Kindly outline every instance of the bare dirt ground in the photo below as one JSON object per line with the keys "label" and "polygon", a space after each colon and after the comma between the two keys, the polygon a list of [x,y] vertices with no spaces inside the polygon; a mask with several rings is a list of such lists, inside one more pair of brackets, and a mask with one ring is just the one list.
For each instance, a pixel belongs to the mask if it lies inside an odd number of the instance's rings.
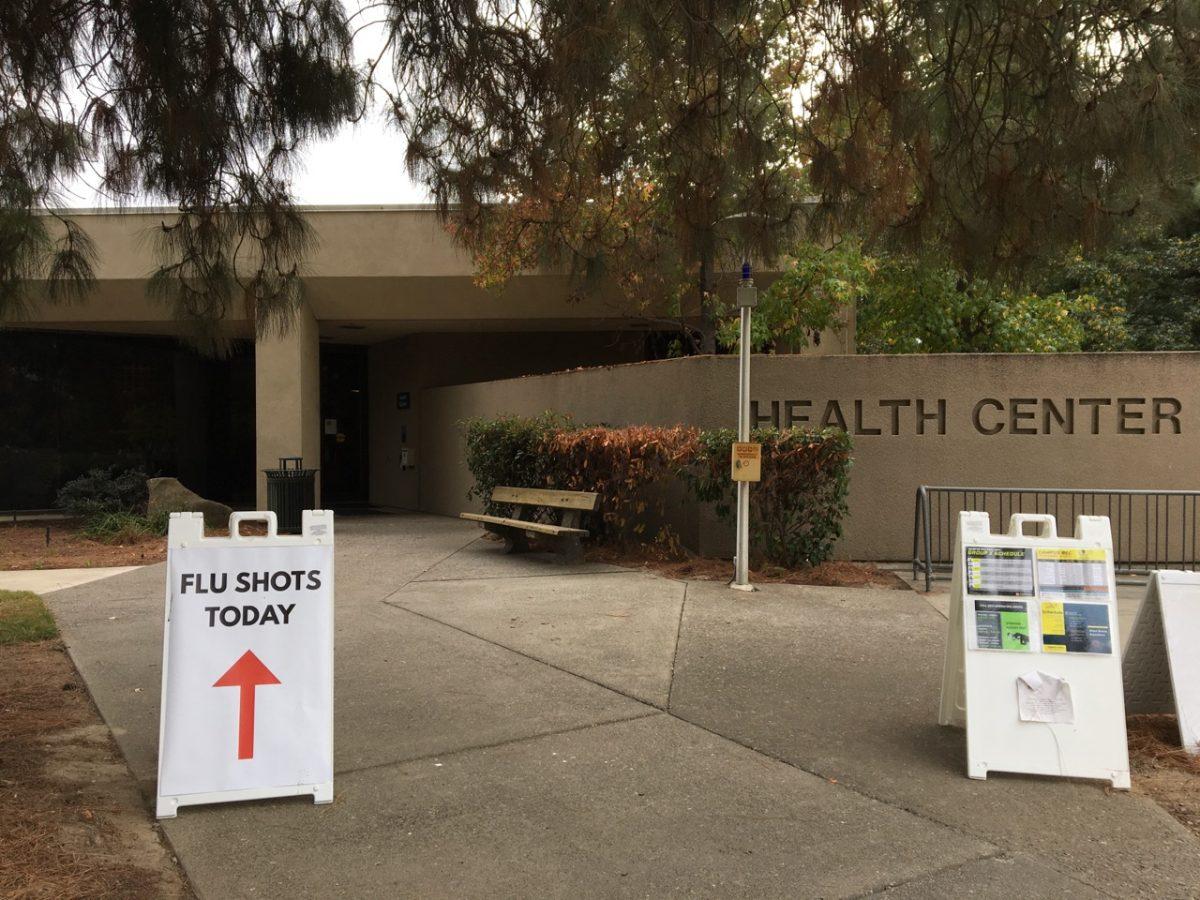
{"label": "bare dirt ground", "polygon": [[129,543],[111,544],[90,539],[80,534],[78,522],[71,520],[49,521],[0,525],[0,570],[79,568],[143,565],[164,561],[166,554],[166,543],[164,537],[148,536]]}
{"label": "bare dirt ground", "polygon": [[[895,573],[871,564],[845,561],[828,561],[817,566],[789,569],[767,564],[750,571],[751,582],[841,587],[870,587],[909,590],[910,586]],[[681,558],[656,553],[653,547],[645,549],[634,548],[590,547],[585,556],[590,561],[645,569],[668,578],[727,581],[732,577],[732,560],[692,556]]]}
{"label": "bare dirt ground", "polygon": [[192,894],[168,850],[164,846],[136,785],[59,640],[0,645],[0,796],[0,896],[16,898],[190,898]]}
{"label": "bare dirt ground", "polygon": [[1191,756],[1182,749],[1175,715],[1141,715],[1129,717],[1127,726],[1134,790],[1148,795],[1200,838],[1200,757]]}

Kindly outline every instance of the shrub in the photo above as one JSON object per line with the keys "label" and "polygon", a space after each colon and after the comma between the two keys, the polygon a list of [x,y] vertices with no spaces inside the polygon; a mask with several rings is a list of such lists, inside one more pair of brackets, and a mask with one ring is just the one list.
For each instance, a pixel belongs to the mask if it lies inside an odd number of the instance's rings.
{"label": "shrub", "polygon": [[131,469],[119,472],[115,469],[94,468],[83,475],[66,483],[57,494],[58,505],[76,515],[84,518],[106,513],[126,512],[131,513],[144,513],[148,498],[145,472],[139,469]]}
{"label": "shrub", "polygon": [[[847,510],[848,471],[851,463],[851,440],[845,432],[831,428],[818,431],[763,429],[754,431],[751,439],[762,444],[762,479],[750,491],[750,529],[752,550],[772,563],[788,567],[816,565],[828,559],[842,531],[842,520]],[[687,474],[697,498],[714,503],[718,518],[733,522],[736,489],[730,478],[731,445],[737,437],[732,429],[702,432],[695,464]]]}
{"label": "shrub", "polygon": [[594,427],[552,432],[546,444],[551,479],[554,486],[569,490],[591,491],[600,494],[600,529],[592,528],[595,538],[611,542],[657,540],[671,543],[674,539],[661,528],[649,535],[649,525],[664,513],[664,494],[654,486],[676,476],[694,457],[697,444],[697,430],[680,426],[670,427],[631,426],[617,429]]}
{"label": "shrub", "polygon": [[[507,514],[505,506],[489,502],[495,486],[546,487],[597,492],[600,496],[599,515],[588,525],[596,542],[652,541],[674,547],[677,542],[668,529],[650,527],[665,513],[666,485],[681,480],[700,501],[713,503],[722,521],[732,521],[735,489],[729,473],[733,430],[701,431],[685,427],[565,427],[567,420],[547,414],[532,418],[506,417],[495,420],[471,420],[467,424],[468,465],[476,481],[467,496],[481,496],[490,514]],[[752,437],[763,444],[763,478],[751,491],[751,532],[754,551],[771,562],[784,566],[815,565],[827,559],[841,534],[846,507],[851,440],[844,432],[832,429],[813,431],[762,429]]]}
{"label": "shrub", "polygon": [[475,418],[463,423],[466,436],[466,463],[474,478],[474,484],[468,491],[468,498],[482,497],[487,514],[498,515],[507,511],[502,505],[492,503],[491,496],[495,486],[506,486],[535,488],[548,486],[551,460],[544,448],[550,434],[567,422],[564,418],[548,412],[534,417],[506,416],[490,420]]}
{"label": "shrub", "polygon": [[694,429],[638,427],[612,429],[600,427],[570,428],[568,418],[546,413],[533,417],[504,416],[494,420],[472,419],[465,423],[468,467],[475,479],[467,498],[481,497],[489,514],[508,514],[508,505],[492,503],[491,496],[495,486],[508,486],[590,491],[600,494],[599,514],[588,525],[597,542],[647,539],[648,517],[662,512],[662,498],[652,499],[650,484],[673,476],[690,457],[689,449],[695,447]]}
{"label": "shrub", "polygon": [[124,511],[97,513],[86,518],[81,530],[83,534],[89,538],[107,543],[129,543],[154,535],[165,535],[169,514],[158,514],[149,518],[140,514]]}

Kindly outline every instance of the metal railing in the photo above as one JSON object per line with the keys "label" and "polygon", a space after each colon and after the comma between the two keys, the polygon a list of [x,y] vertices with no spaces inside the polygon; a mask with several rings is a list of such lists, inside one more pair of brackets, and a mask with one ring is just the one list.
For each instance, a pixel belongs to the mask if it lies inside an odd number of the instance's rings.
{"label": "metal railing", "polygon": [[0,523],[7,522],[13,524],[21,521],[55,519],[69,518],[69,514],[66,510],[59,508],[50,508],[46,509],[34,509],[0,510]]}
{"label": "metal railing", "polygon": [[1031,488],[993,488],[921,485],[916,492],[913,533],[913,578],[924,575],[926,591],[930,589],[935,573],[948,573],[952,568],[958,512],[965,511],[985,511],[1004,528],[1013,513],[1037,513],[1055,515],[1059,536],[1072,537],[1077,515],[1104,515],[1112,522],[1114,564],[1118,575],[1145,575],[1155,569],[1197,569],[1199,564],[1197,516],[1200,511],[1200,491],[1166,490]]}

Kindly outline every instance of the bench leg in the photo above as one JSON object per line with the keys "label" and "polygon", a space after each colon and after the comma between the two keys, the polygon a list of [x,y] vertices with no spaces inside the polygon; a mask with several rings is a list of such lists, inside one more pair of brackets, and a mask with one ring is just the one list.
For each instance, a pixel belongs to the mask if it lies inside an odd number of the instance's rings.
{"label": "bench leg", "polygon": [[512,529],[507,529],[503,535],[505,543],[505,554],[512,554],[529,552],[530,548],[527,535],[524,531],[519,531]]}
{"label": "bench leg", "polygon": [[555,550],[560,562],[564,564],[572,564],[582,561],[583,551],[580,537],[576,535],[565,535],[557,539]]}

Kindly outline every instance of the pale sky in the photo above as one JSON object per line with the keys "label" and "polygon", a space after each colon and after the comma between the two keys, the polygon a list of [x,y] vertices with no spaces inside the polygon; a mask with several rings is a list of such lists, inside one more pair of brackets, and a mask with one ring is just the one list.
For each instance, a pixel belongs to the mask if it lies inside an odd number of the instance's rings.
{"label": "pale sky", "polygon": [[369,120],[346,127],[333,139],[311,146],[305,154],[305,171],[295,173],[294,189],[298,203],[316,205],[404,204],[431,202],[425,187],[410,181],[404,166],[404,139],[395,128],[389,127],[378,113]]}
{"label": "pale sky", "polygon": [[[378,119],[346,127],[334,138],[311,146],[304,155],[303,170],[296,173],[293,184],[297,203],[305,205],[345,205],[426,203],[431,200],[425,189],[408,178],[403,162],[404,140],[396,130],[388,127]],[[105,207],[116,205],[96,189],[94,180],[88,179],[77,183],[61,196],[64,205],[70,207]]]}
{"label": "pale sky", "polygon": [[[332,139],[310,145],[301,157],[301,167],[295,174],[293,185],[296,202],[303,205],[359,205],[428,203],[431,199],[426,190],[408,178],[403,161],[405,142],[397,130],[387,124],[382,103],[377,102],[373,111],[356,125],[347,125]],[[383,30],[365,17],[371,14],[369,0],[342,0],[347,9],[367,7],[352,23],[358,28],[355,41],[355,58],[360,65],[369,57],[378,55],[383,41]],[[106,207],[117,205],[96,189],[97,176],[78,180],[60,193],[62,204],[68,207]],[[145,200],[127,205],[152,205],[157,201]]]}

